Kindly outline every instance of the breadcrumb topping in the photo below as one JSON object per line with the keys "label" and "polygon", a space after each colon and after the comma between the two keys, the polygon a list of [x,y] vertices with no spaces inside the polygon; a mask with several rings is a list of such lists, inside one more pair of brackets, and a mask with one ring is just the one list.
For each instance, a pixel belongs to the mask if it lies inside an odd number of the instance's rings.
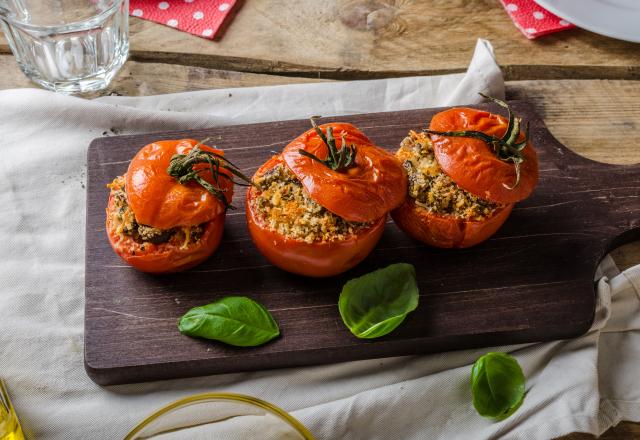
{"label": "breadcrumb topping", "polygon": [[482,220],[492,215],[495,210],[504,206],[484,200],[462,189],[446,174],[441,169],[434,155],[430,138],[424,133],[417,133],[411,130],[409,135],[403,140],[397,153],[397,157],[401,160],[408,175],[408,195],[415,200],[415,204],[433,213],[451,215],[464,219]]}
{"label": "breadcrumb topping", "polygon": [[202,235],[204,229],[202,225],[198,225],[189,227],[178,227],[165,230],[138,223],[133,212],[128,204],[125,187],[125,180],[124,176],[118,176],[107,186],[111,189],[114,199],[114,209],[110,212],[112,224],[116,227],[116,234],[129,236],[141,244],[146,242],[156,244],[168,242],[175,245],[179,245],[183,248],[199,240]]}
{"label": "breadcrumb topping", "polygon": [[271,230],[283,235],[310,243],[318,241],[334,241],[345,240],[360,230],[369,227],[370,223],[349,222],[326,209],[313,200],[293,173],[286,166],[279,164],[261,176],[253,179],[260,191],[252,201],[252,207],[260,216],[267,227]]}

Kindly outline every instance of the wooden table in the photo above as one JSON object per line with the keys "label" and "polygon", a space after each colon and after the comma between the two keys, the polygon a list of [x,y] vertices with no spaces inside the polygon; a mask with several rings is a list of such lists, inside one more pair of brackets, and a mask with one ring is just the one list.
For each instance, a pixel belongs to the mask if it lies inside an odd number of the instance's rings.
{"label": "wooden table", "polygon": [[[287,0],[254,0],[245,3],[220,41],[213,42],[135,18],[131,19],[131,58],[104,94],[137,96],[217,88],[437,74],[465,71],[478,38],[490,39],[507,82],[507,98],[527,98],[534,104],[555,136],[575,151],[594,160],[622,164],[640,162],[640,45],[615,40],[577,29],[529,41],[516,30],[497,0],[434,0],[421,2],[404,0],[299,0],[293,8]],[[18,70],[5,40],[0,35],[0,89],[34,86]],[[622,270],[640,262],[640,241],[623,246],[612,253]],[[603,434],[602,439],[640,439],[640,424],[624,422]],[[576,433],[563,438],[574,440],[593,439],[591,435]]]}

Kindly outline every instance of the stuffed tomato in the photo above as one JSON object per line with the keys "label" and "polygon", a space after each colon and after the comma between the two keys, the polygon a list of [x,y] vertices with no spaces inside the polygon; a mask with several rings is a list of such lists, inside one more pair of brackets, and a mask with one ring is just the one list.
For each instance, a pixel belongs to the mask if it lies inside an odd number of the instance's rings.
{"label": "stuffed tomato", "polygon": [[[509,111],[509,119],[484,111],[467,108],[454,108],[437,114],[432,118],[429,129],[419,133],[411,132],[402,142],[396,156],[402,163],[408,175],[408,197],[403,204],[392,212],[392,216],[397,225],[412,237],[427,244],[442,248],[464,248],[476,245],[492,236],[506,221],[515,203],[524,199],[531,194],[538,180],[538,164],[536,152],[528,140],[528,135],[520,132],[521,121]],[[500,105],[508,109],[505,102],[493,100]]]}
{"label": "stuffed tomato", "polygon": [[106,214],[106,229],[110,243],[115,252],[127,263],[144,272],[159,273],[182,271],[201,263],[216,250],[221,240],[226,212],[231,203],[233,192],[233,176],[240,173],[225,159],[222,151],[208,147],[190,139],[154,142],[142,148],[132,160],[125,175],[116,177],[109,186],[110,192]]}
{"label": "stuffed tomato", "polygon": [[324,277],[339,274],[358,264],[371,252],[382,235],[388,212],[402,203],[406,192],[406,175],[393,155],[376,146],[352,124],[335,123],[316,126],[312,119],[313,127],[286,146],[282,154],[275,156],[260,167],[253,177],[253,186],[247,191],[246,206],[248,228],[255,244],[262,254],[275,265],[287,271],[307,276]]}

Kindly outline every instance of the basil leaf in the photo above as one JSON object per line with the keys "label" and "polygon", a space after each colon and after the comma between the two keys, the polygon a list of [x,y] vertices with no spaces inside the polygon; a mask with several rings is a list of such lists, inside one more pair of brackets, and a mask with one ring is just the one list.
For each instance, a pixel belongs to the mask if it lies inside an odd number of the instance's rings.
{"label": "basil leaf", "polygon": [[397,263],[351,280],[344,285],[339,300],[339,310],[343,321],[352,333],[359,338],[376,338],[388,334],[401,324],[407,315],[418,307],[419,294],[415,276],[415,269],[411,264]]}
{"label": "basil leaf", "polygon": [[515,412],[523,402],[525,391],[525,378],[522,370],[516,359],[506,353],[490,352],[479,358],[473,365],[471,375],[471,387],[474,407],[481,416],[499,419],[505,419]]}
{"label": "basil leaf", "polygon": [[204,306],[193,308],[180,318],[178,326],[181,333],[189,336],[217,340],[231,345],[244,347],[261,345],[278,336],[280,332],[276,321],[264,306],[246,297],[230,296]]}

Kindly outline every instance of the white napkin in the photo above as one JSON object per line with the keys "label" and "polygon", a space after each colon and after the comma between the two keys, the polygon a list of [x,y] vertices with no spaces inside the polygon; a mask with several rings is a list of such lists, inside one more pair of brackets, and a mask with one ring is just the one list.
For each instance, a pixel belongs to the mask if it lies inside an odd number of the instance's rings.
{"label": "white napkin", "polygon": [[90,101],[31,89],[0,91],[0,256],[0,375],[6,379],[26,432],[37,439],[120,439],[141,419],[170,401],[198,392],[229,391],[255,395],[293,412],[319,439],[548,438],[574,431],[601,432],[621,419],[640,420],[640,387],[637,383],[640,353],[638,286],[640,282],[640,269],[632,269],[618,276],[609,259],[602,270],[607,277],[600,280],[598,318],[591,333],[573,340],[506,348],[512,351],[526,371],[528,394],[522,407],[511,418],[495,424],[476,415],[471,405],[468,380],[471,363],[488,349],[354,362],[325,366],[224,375],[102,388],[90,381],[83,370],[84,228],[85,214],[85,154],[90,140],[105,134],[125,134],[207,127],[215,125],[301,118],[314,114],[330,115],[393,110],[478,102],[478,90],[502,98],[505,86],[488,41],[479,41],[468,72],[459,75],[205,91],[143,98],[108,97]]}

